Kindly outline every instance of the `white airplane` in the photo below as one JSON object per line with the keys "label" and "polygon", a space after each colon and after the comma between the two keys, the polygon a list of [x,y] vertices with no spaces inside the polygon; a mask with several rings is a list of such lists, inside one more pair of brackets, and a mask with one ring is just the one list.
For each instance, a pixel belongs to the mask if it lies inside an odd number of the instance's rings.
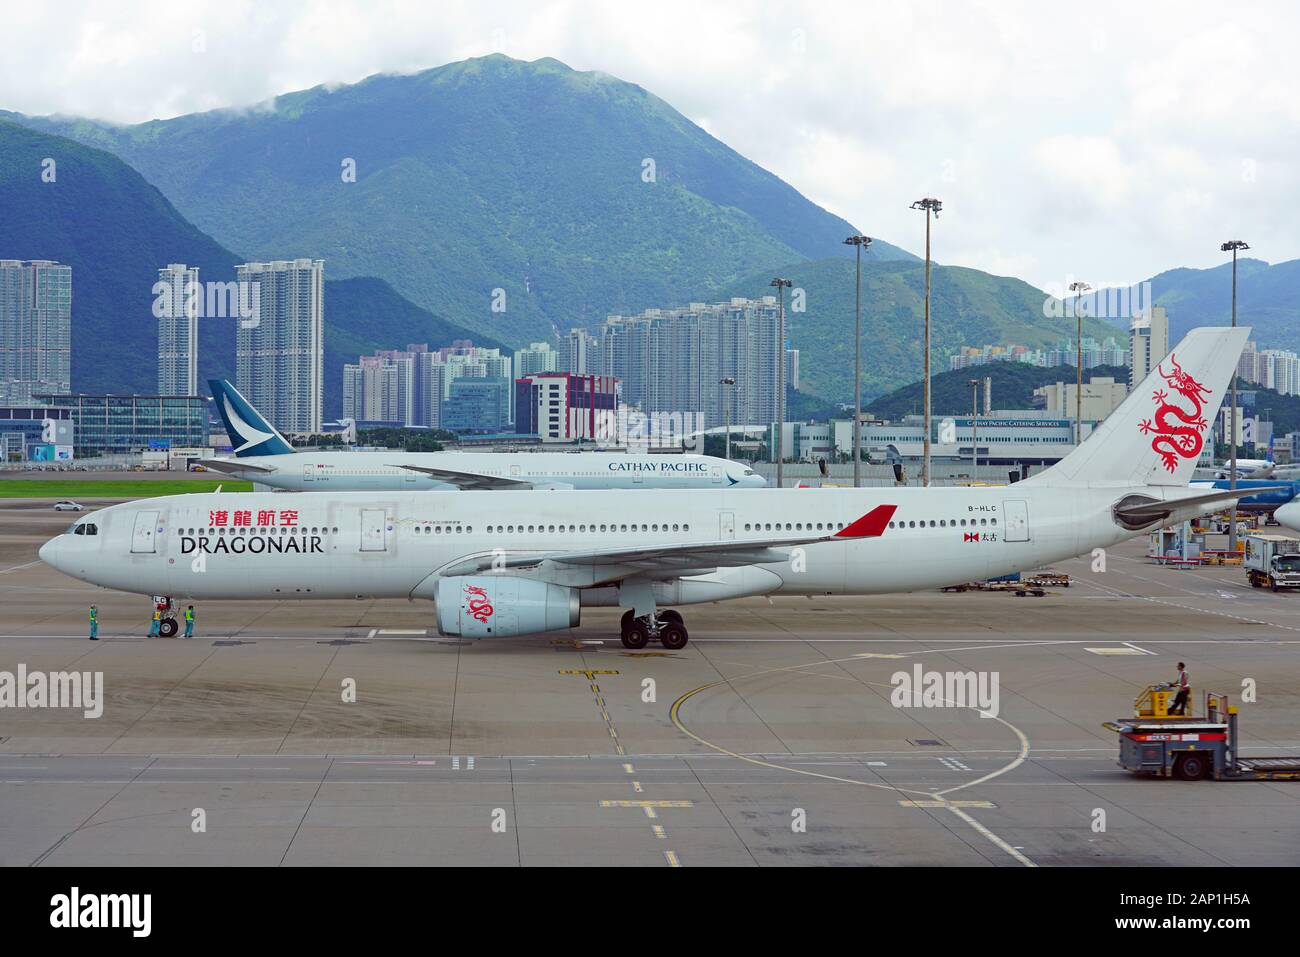
{"label": "white airplane", "polygon": [[208,469],[280,489],[298,491],[506,490],[659,488],[680,490],[765,487],[766,480],[746,465],[711,456],[691,454],[629,454],[625,452],[427,452],[423,453],[362,451],[297,452],[269,422],[226,380],[210,380],[214,400],[231,440],[236,458],[204,459],[201,464]]}
{"label": "white airplane", "polygon": [[1274,519],[1281,525],[1294,530],[1300,531],[1300,501],[1295,500],[1277,508],[1273,514]]}
{"label": "white airplane", "polygon": [[[1236,479],[1254,479],[1258,480],[1274,478],[1284,479],[1290,481],[1300,479],[1300,465],[1290,464],[1281,466],[1270,459],[1247,459],[1237,458]],[[1231,462],[1226,462],[1221,466],[1205,470],[1212,473],[1213,480],[1229,480],[1232,475]]]}
{"label": "white airplane", "polygon": [[677,606],[749,596],[868,594],[926,589],[1030,569],[1106,547],[1158,527],[1213,511],[1250,490],[1192,489],[1187,485],[1208,429],[1250,330],[1240,327],[1194,329],[1093,434],[1059,463],[1022,482],[1004,487],[723,490],[706,494],[658,491],[464,492],[457,494],[343,492],[304,496],[246,493],[177,495],[116,505],[90,514],[41,548],[40,559],[73,577],[124,591],[185,599],[432,598],[439,632],[450,637],[512,636],[575,627],[585,606],[623,607],[621,639],[628,648],[641,648],[653,637],[672,650],[685,646],[689,636]]}

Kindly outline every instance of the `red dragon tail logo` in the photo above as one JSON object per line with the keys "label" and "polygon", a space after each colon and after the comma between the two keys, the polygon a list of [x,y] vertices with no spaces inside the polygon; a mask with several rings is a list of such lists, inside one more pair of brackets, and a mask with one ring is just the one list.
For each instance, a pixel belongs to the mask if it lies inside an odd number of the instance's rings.
{"label": "red dragon tail logo", "polygon": [[494,613],[494,609],[485,591],[482,587],[471,585],[466,585],[464,590],[469,597],[467,601],[470,616],[485,624]]}
{"label": "red dragon tail logo", "polygon": [[[1150,447],[1161,456],[1164,467],[1171,473],[1175,472],[1179,459],[1198,458],[1203,446],[1203,434],[1208,422],[1203,416],[1203,404],[1211,392],[1181,368],[1172,354],[1169,358],[1174,370],[1170,375],[1163,371],[1162,364],[1156,368],[1173,393],[1177,393],[1193,405],[1190,411],[1170,401],[1171,394],[1159,388],[1151,396],[1157,407],[1154,416],[1140,423],[1139,428],[1143,434],[1155,434]],[[1170,421],[1171,415],[1182,423]]]}

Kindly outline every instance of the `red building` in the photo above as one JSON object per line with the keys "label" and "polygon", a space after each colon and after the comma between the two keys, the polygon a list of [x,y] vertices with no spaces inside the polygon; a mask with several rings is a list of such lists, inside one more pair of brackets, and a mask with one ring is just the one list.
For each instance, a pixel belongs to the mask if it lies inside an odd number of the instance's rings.
{"label": "red building", "polygon": [[615,419],[618,402],[619,383],[615,377],[558,372],[537,374],[516,379],[516,433],[537,435],[545,442],[571,442],[609,437]]}

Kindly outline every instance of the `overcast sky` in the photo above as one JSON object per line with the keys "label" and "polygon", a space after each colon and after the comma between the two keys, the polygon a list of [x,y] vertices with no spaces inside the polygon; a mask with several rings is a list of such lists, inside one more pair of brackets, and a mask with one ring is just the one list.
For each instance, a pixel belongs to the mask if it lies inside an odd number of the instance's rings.
{"label": "overcast sky", "polygon": [[32,114],[65,113],[131,123],[224,106],[243,106],[325,82],[353,82],[376,72],[410,72],[493,51],[529,60],[551,55],[580,70],[600,70],[642,85],[734,148],[866,232],[920,253],[924,223],[909,203],[928,194],[945,202],[935,235],[935,257],[1057,289],[1077,278],[1100,284],[1132,282],[1173,266],[1209,266],[1225,261],[1217,247],[1228,238],[1246,238],[1254,255],[1272,262],[1300,258],[1300,232],[1292,225],[1300,198],[1300,73],[1294,56],[1300,9],[1287,3],[1115,2],[895,2],[726,3],[709,0],[468,2],[176,2],[24,4],[2,0],[5,37],[0,65],[0,107]]}

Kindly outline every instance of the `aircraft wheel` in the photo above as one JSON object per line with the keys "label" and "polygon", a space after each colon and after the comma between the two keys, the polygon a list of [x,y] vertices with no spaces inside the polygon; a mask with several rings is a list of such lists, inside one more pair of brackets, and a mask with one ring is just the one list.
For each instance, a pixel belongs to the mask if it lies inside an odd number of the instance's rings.
{"label": "aircraft wheel", "polygon": [[659,613],[658,617],[662,623],[673,622],[680,624],[685,624],[682,615],[678,612],[670,608]]}
{"label": "aircraft wheel", "polygon": [[633,618],[622,627],[621,640],[624,647],[633,650],[644,648],[649,641],[649,627],[639,619]]}
{"label": "aircraft wheel", "polygon": [[161,619],[159,632],[162,637],[167,638],[173,637],[177,634],[178,626],[176,619],[171,617]]}
{"label": "aircraft wheel", "polygon": [[679,650],[685,647],[688,641],[688,631],[680,621],[668,621],[661,628],[659,637],[663,648],[667,650]]}

